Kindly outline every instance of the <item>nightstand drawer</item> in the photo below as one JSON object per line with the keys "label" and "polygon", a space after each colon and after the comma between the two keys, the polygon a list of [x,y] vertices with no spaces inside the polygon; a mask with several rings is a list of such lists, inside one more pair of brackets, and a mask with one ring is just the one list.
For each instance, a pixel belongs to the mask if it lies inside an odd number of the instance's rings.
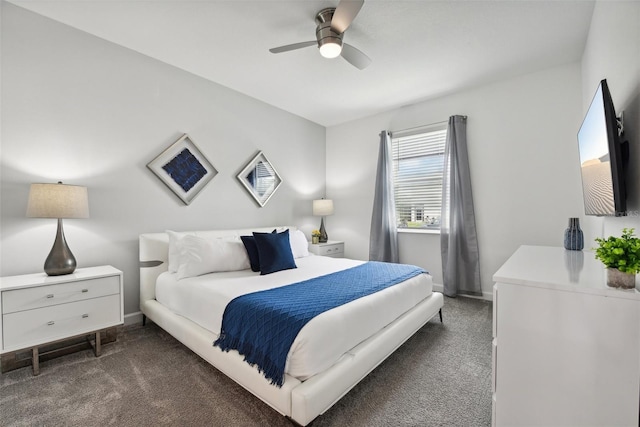
{"label": "nightstand drawer", "polygon": [[318,255],[337,258],[342,258],[344,255],[344,242],[340,241],[329,241],[325,243],[309,244],[309,252]]}
{"label": "nightstand drawer", "polygon": [[119,294],[120,290],[120,276],[104,277],[45,286],[40,286],[28,288],[5,291],[2,294],[2,310],[3,314],[11,313],[45,307],[109,295]]}
{"label": "nightstand drawer", "polygon": [[15,350],[88,332],[120,324],[120,294],[112,295],[30,310],[17,312],[3,315],[2,323],[3,331],[3,346],[6,351]]}
{"label": "nightstand drawer", "polygon": [[318,248],[318,255],[326,256],[339,255],[343,254],[344,250],[344,244],[340,243],[338,244],[323,245]]}

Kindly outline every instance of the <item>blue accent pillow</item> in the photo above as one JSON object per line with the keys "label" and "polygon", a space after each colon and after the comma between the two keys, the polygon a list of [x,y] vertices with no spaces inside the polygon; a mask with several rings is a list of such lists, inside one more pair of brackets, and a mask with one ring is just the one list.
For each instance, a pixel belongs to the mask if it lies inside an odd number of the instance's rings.
{"label": "blue accent pillow", "polygon": [[260,267],[258,249],[255,240],[254,236],[241,236],[241,239],[245,247],[250,262],[250,266],[252,271],[256,272],[260,271]]}
{"label": "blue accent pillow", "polygon": [[264,275],[284,270],[297,268],[293,256],[291,249],[288,229],[281,233],[253,233],[258,252],[261,275]]}
{"label": "blue accent pillow", "polygon": [[[244,245],[248,255],[250,263],[251,270],[255,272],[260,272],[260,265],[258,249],[255,240],[254,236],[240,236],[241,239]],[[277,233],[277,229],[273,229],[272,233]]]}

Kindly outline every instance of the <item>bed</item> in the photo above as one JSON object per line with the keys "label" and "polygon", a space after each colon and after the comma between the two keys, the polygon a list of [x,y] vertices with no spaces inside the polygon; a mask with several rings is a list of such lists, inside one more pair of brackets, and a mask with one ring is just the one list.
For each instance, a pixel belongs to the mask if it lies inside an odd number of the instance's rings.
{"label": "bed", "polygon": [[[225,306],[239,295],[299,282],[318,276],[345,271],[361,265],[362,261],[330,258],[298,252],[295,261],[297,268],[264,275],[245,269],[182,277],[177,281],[178,275],[170,260],[175,237],[171,232],[141,234],[139,238],[140,270],[140,308],[143,314],[204,359],[280,413],[301,425],[306,425],[329,408],[427,322],[438,313],[443,305],[442,294],[432,291],[432,277],[423,273],[397,284],[327,311],[310,320],[297,335],[286,360],[286,366],[281,386],[275,385],[256,367],[244,362],[244,357],[234,350],[224,351],[213,344],[219,337]],[[262,228],[182,232],[180,236],[188,235],[203,239],[239,240],[253,232],[270,233],[275,230],[301,234],[295,227],[268,227]],[[296,253],[292,237],[291,252]],[[342,331],[336,340],[335,330]]]}

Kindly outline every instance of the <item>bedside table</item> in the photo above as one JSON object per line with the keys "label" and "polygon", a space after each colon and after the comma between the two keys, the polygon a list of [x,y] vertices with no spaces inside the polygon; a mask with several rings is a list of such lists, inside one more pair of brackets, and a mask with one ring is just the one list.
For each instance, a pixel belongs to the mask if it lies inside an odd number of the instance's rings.
{"label": "bedside table", "polygon": [[344,257],[344,242],[340,241],[333,241],[329,240],[325,243],[309,244],[309,252],[318,255],[326,256],[336,258],[340,258]]}
{"label": "bedside table", "polygon": [[20,350],[31,349],[32,355],[33,375],[39,375],[39,363],[38,346],[84,335],[95,334],[94,352],[97,358],[101,353],[100,332],[108,328],[123,324],[123,277],[122,272],[110,266],[95,267],[78,269],[72,274],[57,276],[48,276],[44,273],[5,277],[0,278],[0,355],[16,352]]}

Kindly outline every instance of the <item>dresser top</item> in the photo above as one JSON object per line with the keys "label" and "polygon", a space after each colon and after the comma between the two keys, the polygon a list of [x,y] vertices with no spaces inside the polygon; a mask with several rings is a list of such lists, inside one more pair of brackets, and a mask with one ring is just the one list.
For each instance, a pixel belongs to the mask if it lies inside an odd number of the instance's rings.
{"label": "dresser top", "polygon": [[495,282],[507,283],[551,289],[602,295],[627,299],[635,299],[640,300],[640,293],[638,289],[638,280],[636,280],[636,289],[626,290],[611,288],[606,285],[606,269],[602,263],[596,259],[593,251],[570,251],[561,247],[525,246],[520,247],[502,266],[492,277]]}
{"label": "dresser top", "polygon": [[78,268],[71,274],[55,276],[48,276],[44,272],[32,274],[0,277],[0,291],[30,287],[41,286],[78,281],[116,275],[122,275],[121,271],[109,265],[84,268]]}

